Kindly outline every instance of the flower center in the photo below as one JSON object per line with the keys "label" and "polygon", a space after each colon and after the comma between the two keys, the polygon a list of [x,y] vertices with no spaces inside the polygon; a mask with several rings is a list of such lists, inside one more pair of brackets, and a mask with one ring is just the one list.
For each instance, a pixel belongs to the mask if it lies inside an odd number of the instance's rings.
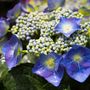
{"label": "flower center", "polygon": [[71,24],[67,24],[63,25],[63,30],[66,34],[67,33],[71,32],[72,28]]}
{"label": "flower center", "polygon": [[53,69],[55,66],[55,62],[54,58],[49,58],[49,59],[45,61],[45,67],[46,65],[49,69]]}
{"label": "flower center", "polygon": [[74,61],[76,62],[80,62],[82,58],[80,54],[77,54],[73,56]]}

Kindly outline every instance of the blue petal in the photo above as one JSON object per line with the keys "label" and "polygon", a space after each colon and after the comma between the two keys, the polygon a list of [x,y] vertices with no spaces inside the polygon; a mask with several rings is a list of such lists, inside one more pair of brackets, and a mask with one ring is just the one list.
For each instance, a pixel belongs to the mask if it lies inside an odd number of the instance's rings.
{"label": "blue petal", "polygon": [[48,9],[47,7],[44,11],[46,12],[51,11],[59,7],[64,5],[65,4],[65,0],[48,0]]}
{"label": "blue petal", "polygon": [[55,60],[55,69],[53,70],[58,70],[59,65],[61,60],[62,60],[62,56],[57,54],[53,52],[49,53],[47,58],[53,57]]}
{"label": "blue petal", "polygon": [[80,18],[71,18],[71,22],[72,21],[75,23],[80,24],[81,20]]}
{"label": "blue petal", "polygon": [[[71,37],[69,36],[75,32],[75,31],[80,30],[81,30],[80,22],[81,20],[77,18],[68,18],[62,17],[61,16],[60,21],[55,28],[54,32],[55,31],[57,33],[61,33],[65,35],[67,37]],[[68,29],[70,30],[67,30]]]}
{"label": "blue petal", "polygon": [[[34,64],[34,68],[32,70],[33,73],[37,73],[36,74],[41,76],[45,78],[47,81],[55,86],[58,86],[59,85],[61,80],[63,76],[64,70],[63,72],[63,68],[59,66],[60,64],[60,60],[61,62],[62,58],[60,55],[56,55],[58,54],[51,52],[53,53],[51,53],[47,55],[42,54],[35,65]],[[45,64],[44,66],[44,62],[48,60],[50,58],[52,58],[50,57],[54,58],[55,62],[53,63],[55,63],[55,67],[52,69],[48,68]]]}
{"label": "blue petal", "polygon": [[63,22],[61,21],[66,22],[67,18],[65,17],[61,17],[60,20],[60,22]]}
{"label": "blue petal", "polygon": [[75,80],[82,83],[83,82],[89,77],[90,73],[90,68],[82,68],[80,65],[79,67],[77,63],[75,66],[75,63],[71,63],[73,64],[69,64],[68,68],[66,70],[69,76]]}
{"label": "blue petal", "polygon": [[44,67],[43,62],[45,62],[46,58],[47,60],[46,55],[42,54],[41,53],[39,60],[38,58],[36,65],[35,63],[33,70],[32,68],[33,73],[37,73],[36,74],[41,76],[46,77],[50,76],[53,72]]}
{"label": "blue petal", "polygon": [[65,2],[65,0],[48,0],[48,6],[49,10],[53,10],[60,6],[63,6]]}
{"label": "blue petal", "polygon": [[62,29],[62,24],[59,23],[55,28],[55,30],[53,30],[57,33],[60,33]]}
{"label": "blue petal", "polygon": [[[75,45],[72,47],[73,48],[69,50],[63,57],[62,63],[64,67],[65,67],[67,72],[70,77],[78,81],[79,82],[83,82],[89,77],[90,73],[90,49],[88,49],[88,48],[77,45]],[[78,62],[74,60],[73,56],[79,54],[81,56],[81,60],[79,61]]]}
{"label": "blue petal", "polygon": [[9,27],[9,25],[7,21],[3,19],[0,19],[0,38],[4,36],[5,36],[8,31]]}
{"label": "blue petal", "polygon": [[2,47],[2,52],[5,57],[6,63],[9,69],[10,69],[16,66],[20,60],[22,56],[22,54],[18,52],[22,50],[22,44],[21,43],[15,35],[12,35],[10,39],[6,42],[4,44]]}
{"label": "blue petal", "polygon": [[45,78],[51,76],[53,73],[54,72],[47,69],[48,68],[41,67],[38,69],[34,67],[32,71],[34,72],[32,73],[36,73],[36,74]]}
{"label": "blue petal", "polygon": [[45,79],[49,82],[55,86],[59,86],[60,83],[62,79],[64,74],[64,70],[63,67],[59,66],[59,68],[57,72],[55,72],[50,76],[46,78]]}

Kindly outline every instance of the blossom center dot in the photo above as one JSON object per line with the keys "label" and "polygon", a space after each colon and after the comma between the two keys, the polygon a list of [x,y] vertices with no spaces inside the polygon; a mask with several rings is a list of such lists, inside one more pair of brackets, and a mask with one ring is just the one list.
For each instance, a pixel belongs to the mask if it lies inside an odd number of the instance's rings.
{"label": "blossom center dot", "polygon": [[45,67],[46,65],[49,69],[53,69],[55,66],[55,62],[54,58],[49,58],[49,59],[45,61]]}
{"label": "blossom center dot", "polygon": [[63,25],[63,30],[66,34],[67,33],[71,32],[72,28],[71,24],[66,23],[68,24]]}
{"label": "blossom center dot", "polygon": [[77,54],[73,56],[74,61],[77,62],[81,61],[82,58],[80,54]]}

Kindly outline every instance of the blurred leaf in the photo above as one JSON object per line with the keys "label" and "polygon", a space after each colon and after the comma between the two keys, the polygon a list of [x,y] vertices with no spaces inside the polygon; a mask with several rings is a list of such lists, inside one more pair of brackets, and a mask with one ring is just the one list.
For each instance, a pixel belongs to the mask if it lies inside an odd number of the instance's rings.
{"label": "blurred leaf", "polygon": [[81,7],[79,10],[79,12],[85,16],[90,16],[90,9],[88,9],[85,7]]}
{"label": "blurred leaf", "polygon": [[4,86],[8,89],[6,90],[45,90],[40,88],[42,88],[42,82],[37,80],[37,78],[35,75],[34,77],[31,71],[31,69],[32,65],[28,64],[23,65],[23,64],[19,66],[18,65],[15,69],[14,67],[3,80],[3,82]]}
{"label": "blurred leaf", "polygon": [[29,53],[25,55],[24,56],[21,61],[20,63],[30,63],[35,64],[38,58],[38,56],[33,53]]}
{"label": "blurred leaf", "polygon": [[4,62],[3,65],[0,61],[0,81],[8,72],[8,70],[6,64]]}

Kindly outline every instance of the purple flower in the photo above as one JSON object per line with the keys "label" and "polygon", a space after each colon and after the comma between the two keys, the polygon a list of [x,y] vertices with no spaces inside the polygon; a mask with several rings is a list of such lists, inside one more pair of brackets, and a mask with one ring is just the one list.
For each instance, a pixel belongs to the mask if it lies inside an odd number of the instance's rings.
{"label": "purple flower", "polygon": [[41,55],[39,59],[32,70],[34,74],[35,72],[36,74],[41,76],[45,78],[47,81],[55,86],[58,86],[60,83],[62,79],[64,72],[63,68],[62,67],[61,65],[60,67],[60,62],[62,58],[61,56],[56,54],[52,52],[53,53],[51,53],[47,55],[41,54]]}
{"label": "purple flower", "polygon": [[4,19],[1,18],[0,21],[0,38],[4,36],[4,34],[5,36],[8,31],[9,27],[9,26],[8,22]]}
{"label": "purple flower", "polygon": [[52,11],[53,10],[59,7],[64,5],[65,4],[65,0],[48,0],[48,6],[45,10],[44,12]]}
{"label": "purple flower", "polygon": [[55,27],[55,32],[58,33],[63,33],[66,37],[70,37],[71,34],[78,30],[81,30],[80,21],[82,20],[78,18],[71,18],[61,17],[60,20],[59,24]]}
{"label": "purple flower", "polygon": [[70,77],[79,82],[83,82],[87,79],[90,74],[90,49],[88,49],[88,48],[77,45],[75,45],[71,48],[73,49],[71,49],[65,54],[63,59],[62,62],[62,63],[66,69],[67,72]]}
{"label": "purple flower", "polygon": [[6,63],[9,69],[10,69],[16,66],[16,65],[20,60],[22,56],[23,55],[19,52],[22,50],[22,45],[18,38],[14,35],[12,35],[10,39],[4,43],[4,45],[2,47],[2,52],[5,57]]}

